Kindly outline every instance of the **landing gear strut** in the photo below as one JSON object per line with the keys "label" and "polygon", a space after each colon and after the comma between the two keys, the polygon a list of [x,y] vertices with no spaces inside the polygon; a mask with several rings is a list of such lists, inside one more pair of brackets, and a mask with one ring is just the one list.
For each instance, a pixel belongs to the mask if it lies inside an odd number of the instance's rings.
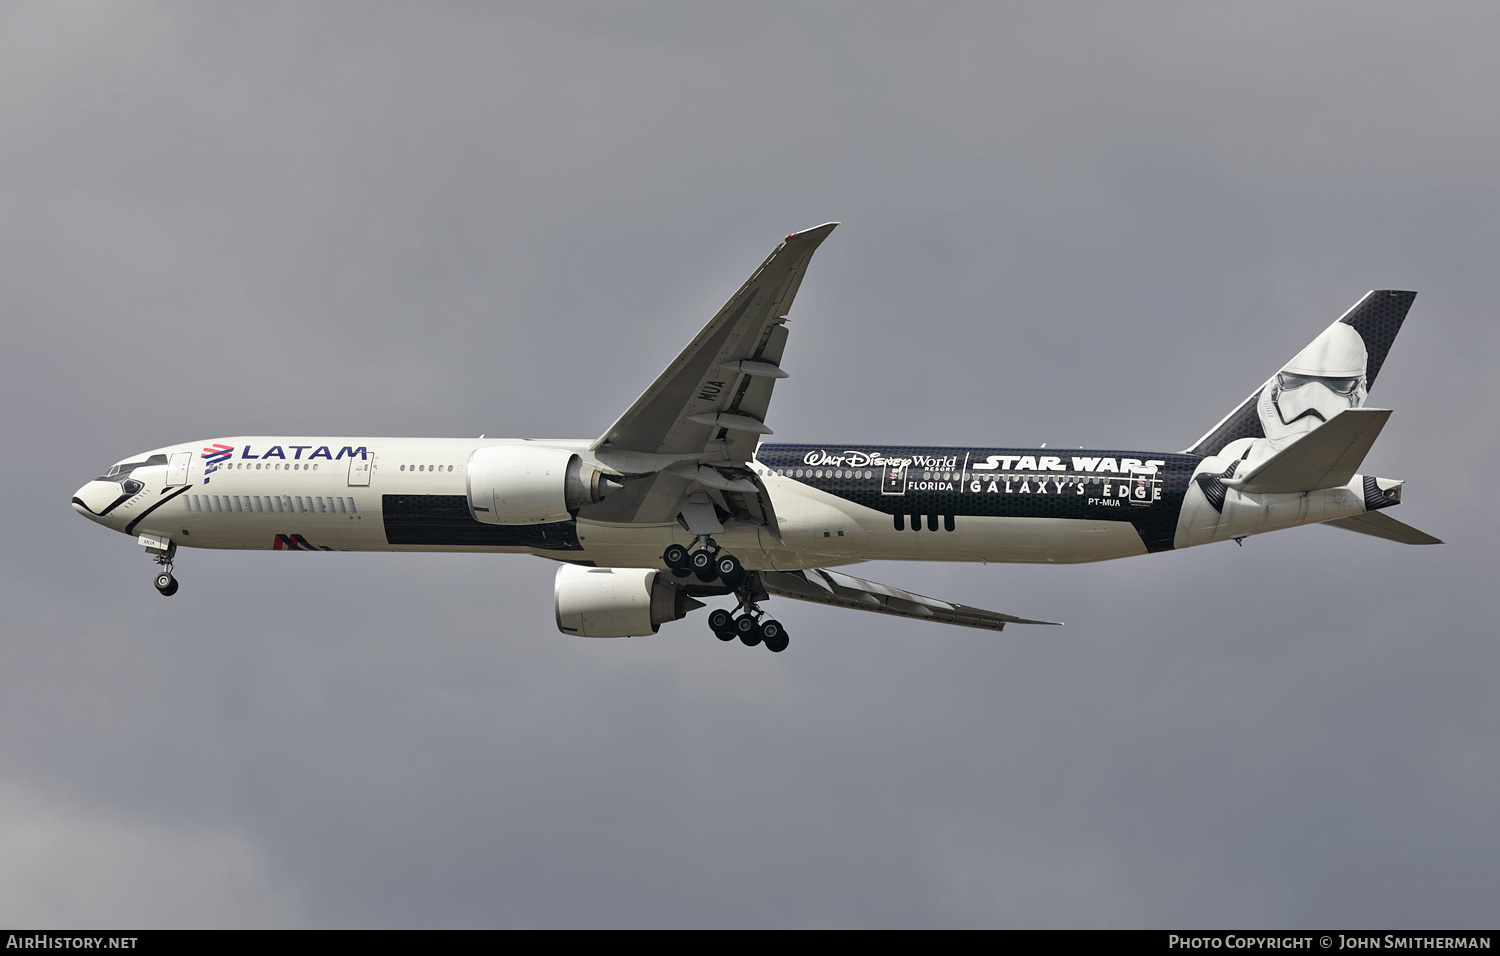
{"label": "landing gear strut", "polygon": [[177,547],[175,542],[164,541],[158,546],[148,546],[147,551],[152,557],[154,562],[163,569],[154,577],[154,586],[164,596],[169,597],[178,592],[179,583],[172,573],[175,555]]}

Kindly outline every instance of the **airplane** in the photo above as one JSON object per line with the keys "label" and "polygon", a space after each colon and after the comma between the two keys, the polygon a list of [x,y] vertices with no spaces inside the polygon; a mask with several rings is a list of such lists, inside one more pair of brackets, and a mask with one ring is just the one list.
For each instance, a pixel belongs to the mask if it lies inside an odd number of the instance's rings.
{"label": "airplane", "polygon": [[89,520],[136,538],[160,568],[154,586],[166,597],[178,592],[173,563],[179,547],[284,551],[428,551],[532,554],[557,561],[553,607],[560,632],[585,637],[643,637],[705,605],[699,598],[733,595],[738,604],[709,612],[709,629],[721,640],[785,651],[790,637],[762,607],[772,596],[997,632],[1010,624],[1056,624],[944,601],[852,576],[834,568],[872,560],[967,561],[1064,564],[1100,561],[1203,545],[1316,522],[1409,545],[1442,542],[1385,514],[1402,499],[1403,482],[1355,473],[1391,413],[1363,403],[1414,300],[1415,292],[1372,290],[1191,446],[1174,453],[1109,449],[768,443],[767,413],[788,341],[790,309],[814,252],[838,222],[790,234],[619,419],[593,440],[235,436],[171,445],[127,457],[76,491],[71,506]]}

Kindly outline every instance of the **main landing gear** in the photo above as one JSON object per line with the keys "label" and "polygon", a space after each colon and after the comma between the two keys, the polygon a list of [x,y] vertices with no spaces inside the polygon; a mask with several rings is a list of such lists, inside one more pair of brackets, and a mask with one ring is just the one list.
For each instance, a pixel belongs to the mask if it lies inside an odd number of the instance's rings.
{"label": "main landing gear", "polygon": [[720,549],[710,535],[698,535],[692,551],[680,544],[672,544],[665,549],[661,558],[675,578],[683,579],[694,574],[704,585],[716,582],[737,594],[739,602],[735,610],[715,609],[709,614],[709,627],[721,641],[729,642],[737,638],[748,647],[763,644],[775,654],[787,649],[789,639],[780,623],[767,617],[758,605],[757,597],[765,598],[765,592],[756,588],[738,559]]}
{"label": "main landing gear", "polygon": [[744,582],[746,575],[740,561],[732,555],[722,551],[709,535],[700,535],[694,549],[690,551],[684,546],[679,544],[668,545],[661,558],[676,578],[685,578],[690,574],[695,575],[701,582],[708,583],[719,579],[726,587],[737,588]]}
{"label": "main landing gear", "polygon": [[[764,616],[764,612],[752,601],[744,612],[736,614],[722,608],[716,609],[709,614],[709,627],[721,641],[729,642],[737,638],[748,647],[763,643],[772,653],[780,653],[788,647],[789,639],[779,621]],[[746,607],[742,597],[740,607]]]}

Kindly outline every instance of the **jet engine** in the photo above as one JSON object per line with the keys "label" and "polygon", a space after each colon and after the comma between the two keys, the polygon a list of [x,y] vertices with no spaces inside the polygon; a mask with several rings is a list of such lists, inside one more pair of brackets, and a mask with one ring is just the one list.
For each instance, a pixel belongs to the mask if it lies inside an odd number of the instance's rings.
{"label": "jet engine", "polygon": [[629,637],[655,634],[662,623],[682,619],[690,610],[705,606],[668,582],[664,573],[645,568],[597,568],[565,564],[559,567],[555,579],[555,614],[559,630],[566,634],[589,637]]}
{"label": "jet engine", "polygon": [[508,444],[481,447],[472,453],[467,465],[468,504],[472,515],[478,521],[491,524],[520,525],[565,521],[584,506],[601,501],[608,492],[622,487],[596,468],[586,465],[579,456],[564,448],[525,444]]}

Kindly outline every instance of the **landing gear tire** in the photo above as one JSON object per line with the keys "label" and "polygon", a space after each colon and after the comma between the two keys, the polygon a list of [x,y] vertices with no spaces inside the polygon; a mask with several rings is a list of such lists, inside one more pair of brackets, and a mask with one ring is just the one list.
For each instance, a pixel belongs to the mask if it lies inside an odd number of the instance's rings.
{"label": "landing gear tire", "polygon": [[755,646],[762,641],[761,627],[755,619],[748,614],[744,614],[734,619],[735,633],[746,646]]}
{"label": "landing gear tire", "polygon": [[769,651],[779,653],[785,650],[789,644],[789,639],[779,622],[769,619],[761,622],[760,627],[763,642]]}
{"label": "landing gear tire", "polygon": [[713,580],[717,577],[714,555],[705,549],[699,549],[692,552],[688,559],[692,570],[700,580],[706,583]]}
{"label": "landing gear tire", "polygon": [[729,611],[720,608],[711,612],[708,619],[709,626],[715,635],[722,641],[732,641],[736,636],[732,616]]}
{"label": "landing gear tire", "polygon": [[679,544],[672,544],[667,547],[663,553],[662,558],[668,569],[675,571],[684,571],[689,569],[689,553],[687,548]]}
{"label": "landing gear tire", "polygon": [[171,573],[167,572],[162,572],[155,577],[154,584],[157,590],[164,596],[171,596],[177,592],[179,588],[179,583]]}
{"label": "landing gear tire", "polygon": [[745,573],[741,564],[733,555],[724,554],[719,556],[714,566],[718,576],[725,586],[732,588],[737,587],[744,579]]}

